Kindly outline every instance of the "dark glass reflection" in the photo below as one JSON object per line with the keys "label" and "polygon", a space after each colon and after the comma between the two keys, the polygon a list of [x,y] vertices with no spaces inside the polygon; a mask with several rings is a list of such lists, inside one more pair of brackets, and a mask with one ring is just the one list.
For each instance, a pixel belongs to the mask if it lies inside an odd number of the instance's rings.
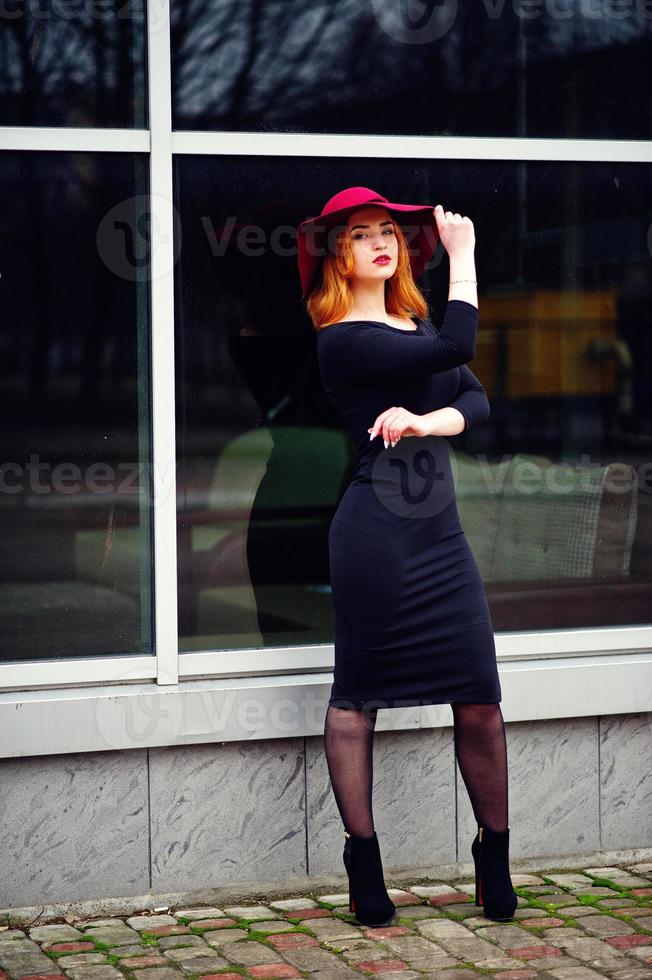
{"label": "dark glass reflection", "polygon": [[454,0],[372,0],[366,4],[353,0],[268,0],[264,3],[221,0],[208,4],[187,0],[172,0],[173,127],[178,130],[207,130],[291,132],[650,139],[651,132],[652,52],[652,12],[642,3],[620,4],[566,0],[562,2],[461,4]]}
{"label": "dark glass reflection", "polygon": [[[345,186],[364,183],[393,200],[438,203],[471,216],[476,228],[480,299],[480,333],[472,368],[488,390],[492,415],[488,422],[452,439],[460,516],[486,584],[496,630],[534,629],[648,623],[652,606],[652,357],[647,332],[651,303],[650,248],[651,168],[647,165],[228,157],[182,156],[175,160],[176,203],[182,216],[182,246],[176,270],[180,648],[184,650],[329,642],[331,638],[327,539],[330,521],[355,464],[355,451],[323,392],[315,363],[314,332],[300,301],[294,230],[301,218],[318,213],[325,200]],[[441,320],[448,292],[448,260],[440,249],[422,280],[436,324]]]}
{"label": "dark glass reflection", "polygon": [[0,660],[9,661],[152,652],[151,597],[151,552],[149,510],[149,412],[147,238],[147,158],[120,154],[4,152],[0,156],[0,194],[3,223],[12,247],[4,250],[0,282],[0,405],[4,436],[0,475]]}
{"label": "dark glass reflection", "polygon": [[11,126],[147,128],[145,51],[146,31],[144,0],[110,0],[100,3],[63,3],[56,0],[41,0],[37,3],[25,3],[20,0],[4,0],[2,11],[2,29],[0,33],[0,125]]}

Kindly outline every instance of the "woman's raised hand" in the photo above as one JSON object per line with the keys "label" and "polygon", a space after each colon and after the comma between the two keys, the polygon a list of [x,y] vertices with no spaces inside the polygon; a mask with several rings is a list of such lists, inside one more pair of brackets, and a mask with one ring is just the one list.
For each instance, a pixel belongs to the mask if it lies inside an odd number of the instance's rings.
{"label": "woman's raised hand", "polygon": [[469,217],[449,211],[445,211],[439,203],[433,210],[441,241],[449,256],[467,251],[473,252],[475,244],[475,235],[473,223]]}

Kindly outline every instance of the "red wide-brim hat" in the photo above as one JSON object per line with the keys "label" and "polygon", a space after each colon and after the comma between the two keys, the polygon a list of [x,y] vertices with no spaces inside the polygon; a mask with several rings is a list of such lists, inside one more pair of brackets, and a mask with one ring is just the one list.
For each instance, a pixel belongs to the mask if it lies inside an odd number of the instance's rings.
{"label": "red wide-brim hat", "polygon": [[352,211],[367,205],[380,205],[396,215],[396,219],[407,240],[413,279],[417,279],[425,269],[439,242],[439,234],[432,204],[401,204],[391,202],[370,188],[355,186],[342,190],[329,199],[318,216],[306,219],[297,227],[298,263],[303,297],[306,298],[317,284],[322,261],[327,249],[327,243],[333,245],[334,239],[328,240],[329,233],[337,225],[345,225],[347,217]]}

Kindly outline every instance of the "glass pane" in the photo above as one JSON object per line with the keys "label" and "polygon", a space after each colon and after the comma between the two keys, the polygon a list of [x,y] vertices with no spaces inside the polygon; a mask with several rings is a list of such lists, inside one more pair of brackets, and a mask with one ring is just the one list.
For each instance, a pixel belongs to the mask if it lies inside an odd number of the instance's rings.
{"label": "glass pane", "polygon": [[1,214],[11,249],[4,250],[1,305],[0,404],[6,445],[0,467],[0,660],[9,661],[152,652],[149,457],[148,253],[143,213],[148,198],[147,157],[122,154],[4,152],[0,156]]}
{"label": "glass pane", "polygon": [[[294,228],[342,187],[365,184],[395,201],[441,203],[474,219],[480,298],[479,339],[472,369],[486,387],[491,406],[490,420],[452,439],[460,518],[484,579],[497,631],[649,623],[652,604],[652,418],[651,357],[647,326],[652,299],[649,226],[652,169],[649,165],[449,161],[182,156],[175,159],[175,185],[184,241],[177,267],[177,332],[180,638],[181,649],[269,646],[331,641],[327,540],[330,521],[355,467],[356,450],[323,392],[315,364],[314,332],[299,297]],[[422,280],[435,324],[441,321],[448,292],[448,258],[441,246]]]}
{"label": "glass pane", "polygon": [[264,3],[217,0],[210,4],[172,0],[173,127],[178,130],[241,131],[649,139],[652,132],[652,13],[645,3],[617,4],[564,0],[554,3],[468,4],[419,0],[372,0],[368,4],[352,0],[268,0]]}
{"label": "glass pane", "polygon": [[4,3],[0,36],[0,125],[11,126],[147,128],[145,53],[145,0],[107,0],[101,3],[65,3],[58,0],[41,0],[36,5],[8,0]]}

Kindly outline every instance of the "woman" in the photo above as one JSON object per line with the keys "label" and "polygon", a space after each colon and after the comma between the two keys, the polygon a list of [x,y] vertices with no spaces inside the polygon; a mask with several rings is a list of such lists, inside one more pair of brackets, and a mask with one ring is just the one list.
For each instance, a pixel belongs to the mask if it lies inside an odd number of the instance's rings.
{"label": "woman", "polygon": [[[366,925],[387,925],[396,910],[385,889],[380,852],[372,815],[372,752],[377,708],[450,702],[453,711],[455,755],[479,826],[472,848],[476,873],[476,902],[490,919],[510,920],[517,904],[509,873],[506,744],[491,618],[480,574],[458,518],[447,439],[488,418],[489,406],[485,390],[466,365],[475,355],[478,313],[472,220],[438,206],[394,204],[367,187],[352,187],[333,195],[318,217],[301,222],[298,229],[298,260],[304,299],[316,330],[319,367],[325,390],[357,444],[359,457],[355,473],[339,504],[330,528],[329,549],[335,632],[335,672],[324,728],[326,758],[335,797],[345,829],[344,861],[349,879],[349,909]],[[439,239],[449,255],[450,281],[447,307],[439,331],[428,318],[426,302],[415,281],[429,260]]]}

